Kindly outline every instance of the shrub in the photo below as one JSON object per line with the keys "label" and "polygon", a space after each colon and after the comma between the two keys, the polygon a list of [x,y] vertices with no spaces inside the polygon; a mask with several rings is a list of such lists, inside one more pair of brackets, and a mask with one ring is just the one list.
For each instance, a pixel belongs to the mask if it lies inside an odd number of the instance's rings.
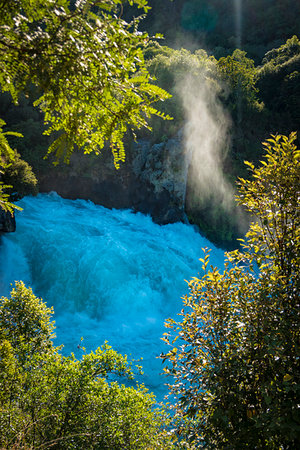
{"label": "shrub", "polygon": [[[296,136],[294,132],[290,137],[274,136],[264,144],[266,155],[261,167],[256,169],[248,162],[253,180],[239,179],[239,202],[253,214],[254,219],[243,243],[243,251],[228,252],[224,273],[213,267],[209,268],[209,256],[207,252],[202,260],[205,275],[201,279],[195,276],[189,283],[190,295],[185,297],[181,321],[169,320],[166,325],[170,332],[166,333],[165,340],[173,347],[164,357],[170,364],[166,371],[175,378],[170,390],[177,398],[175,418],[177,431],[189,439],[197,447],[225,449],[257,448],[284,449],[299,448],[299,410],[300,378],[299,355],[300,221],[299,199],[300,153],[294,143]],[[180,344],[174,347],[177,338]]]}
{"label": "shrub", "polygon": [[7,166],[2,177],[3,183],[12,186],[6,190],[10,195],[11,201],[15,201],[27,195],[36,195],[38,192],[38,182],[34,174],[30,165],[26,161],[22,160],[20,154],[15,153],[14,158]]}
{"label": "shrub", "polygon": [[0,301],[0,444],[2,449],[21,448],[63,448],[144,449],[171,448],[171,444],[162,428],[168,424],[163,410],[155,408],[155,399],[143,386],[127,387],[110,380],[119,376],[132,378],[133,374],[132,369],[126,358],[114,351],[106,344],[78,360],[73,354],[67,358],[61,355],[61,347],[55,347],[52,341],[54,325],[51,316],[53,312],[21,282],[17,282],[9,298],[2,297]]}

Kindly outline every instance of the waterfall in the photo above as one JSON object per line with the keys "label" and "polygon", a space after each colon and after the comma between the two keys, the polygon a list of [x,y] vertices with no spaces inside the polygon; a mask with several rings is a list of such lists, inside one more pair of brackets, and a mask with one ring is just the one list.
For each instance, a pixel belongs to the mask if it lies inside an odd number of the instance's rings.
{"label": "waterfall", "polygon": [[66,200],[53,193],[23,198],[18,204],[24,211],[16,213],[17,231],[2,237],[0,256],[0,283],[1,295],[8,295],[13,281],[21,279],[33,288],[35,294],[54,307],[56,326],[56,345],[64,344],[63,354],[74,352],[77,357],[82,356],[82,350],[77,346],[82,345],[89,351],[94,349],[106,341],[116,350],[134,359],[143,358],[142,364],[145,374],[141,380],[160,397],[163,393],[162,362],[156,357],[167,348],[161,340],[164,329],[164,320],[170,316],[175,317],[182,307],[181,296],[188,292],[186,280],[201,273],[201,266],[202,248],[206,246],[212,248],[212,263],[221,267],[225,256],[222,251],[214,247],[189,225],[179,223],[161,226],[153,223],[150,217],[127,210],[111,210],[84,200]]}

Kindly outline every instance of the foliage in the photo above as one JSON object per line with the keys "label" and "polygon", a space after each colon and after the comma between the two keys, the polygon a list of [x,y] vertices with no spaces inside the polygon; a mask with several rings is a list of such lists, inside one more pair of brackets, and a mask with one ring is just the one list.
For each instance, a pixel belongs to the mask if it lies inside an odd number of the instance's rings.
{"label": "foliage", "polygon": [[32,170],[31,166],[27,162],[22,159],[18,153],[15,153],[14,159],[5,170],[2,178],[5,184],[12,187],[11,188],[7,187],[6,191],[10,196],[10,198],[13,202],[20,199],[27,195],[37,195],[38,192],[37,179]]}
{"label": "foliage", "polygon": [[[183,125],[185,119],[179,92],[177,86],[186,74],[191,74],[199,80],[200,84],[207,82],[214,85],[226,112],[230,113],[232,119],[230,131],[231,145],[224,161],[224,170],[232,181],[239,175],[245,177],[244,158],[256,163],[261,156],[260,142],[277,130],[283,134],[289,134],[293,130],[298,130],[300,121],[300,97],[298,41],[296,37],[289,39],[287,43],[267,53],[262,67],[255,67],[253,62],[243,50],[233,50],[236,45],[233,20],[234,14],[233,1],[231,5],[221,0],[202,0],[197,3],[210,14],[213,10],[216,21],[214,32],[207,30],[208,44],[214,38],[219,49],[211,48],[211,52],[222,56],[217,60],[203,50],[189,51],[184,49],[176,50],[145,39],[146,46],[142,45],[143,55],[147,70],[156,85],[171,92],[172,96],[163,103],[160,111],[175,118],[172,122],[165,122],[155,115],[147,119],[152,133],[143,128],[137,133],[139,138],[149,139],[153,143],[161,142],[173,136]],[[1,95],[1,113],[10,130],[21,132],[24,136],[21,143],[10,137],[9,142],[33,168],[40,180],[47,173],[56,173],[52,167],[53,156],[46,161],[42,157],[54,138],[59,136],[56,131],[52,136],[39,136],[43,133],[42,116],[37,108],[33,109],[28,98],[21,94],[18,108],[7,105],[8,92]],[[188,215],[192,222],[198,224],[210,240],[226,248],[231,248],[237,234],[236,213],[224,215],[220,208],[212,206],[210,202],[201,203],[201,193],[196,190],[191,199],[192,211],[187,208]],[[151,11],[139,25],[148,28],[150,32],[159,31],[159,25],[164,26],[168,25],[167,33],[172,32],[176,35],[185,16],[192,11],[186,5],[194,6],[195,2],[179,0],[175,2],[165,2],[150,0]],[[248,18],[257,23],[262,21],[266,10],[270,12],[270,1],[244,0],[242,10],[243,24],[248,23],[249,34],[253,31],[253,24],[249,25]],[[142,11],[134,1],[133,6],[124,4],[124,13],[121,17],[129,22]],[[272,6],[274,11],[281,11],[281,17],[285,17],[290,6],[290,0],[276,0]],[[30,91],[30,97],[37,99],[41,93],[29,84],[25,89]],[[128,157],[133,137],[128,133],[124,141]],[[260,48],[261,55],[271,47],[264,38]],[[89,114],[78,118],[80,124],[89,119]],[[284,30],[283,37],[287,32],[288,21],[280,25]],[[68,52],[71,47],[71,41],[66,40],[67,44],[64,51]],[[64,164],[60,170],[67,176],[68,168]],[[255,27],[255,32],[264,33],[265,29]],[[83,137],[87,129],[83,126],[80,132]],[[101,114],[102,107],[96,107],[97,113]],[[61,149],[66,149],[63,136]],[[242,38],[245,45],[249,35]],[[275,12],[271,24],[277,20]],[[197,16],[192,16],[191,20],[197,22]],[[295,14],[300,6],[294,5]],[[106,127],[109,121],[105,121],[102,127]],[[252,35],[250,42],[256,42]],[[289,25],[289,33],[294,29]],[[128,11],[134,11],[131,17]],[[193,41],[193,50],[197,44]],[[282,44],[282,37],[277,44]],[[51,53],[48,58],[55,57]],[[252,15],[257,11],[257,17]]]}
{"label": "foliage", "polygon": [[[212,56],[209,56],[206,51],[199,49],[193,52],[184,49],[176,50],[166,47],[160,46],[156,43],[152,43],[146,50],[145,54],[147,59],[146,62],[148,70],[156,79],[157,84],[164,89],[168,89],[173,97],[165,102],[163,109],[166,113],[171,114],[174,119],[174,123],[171,128],[178,128],[182,125],[184,117],[183,116],[182,99],[185,94],[183,82],[188,75],[197,81],[200,87],[206,83],[214,85],[215,89],[226,108],[228,107],[235,120],[239,110],[240,105],[248,114],[249,110],[257,107],[257,90],[256,86],[257,76],[257,71],[253,61],[246,56],[246,52],[236,49],[232,54],[217,60]],[[163,122],[154,123],[154,135],[162,136],[166,128],[170,128],[170,124],[165,125]]]}
{"label": "foliage", "polygon": [[36,175],[39,176],[40,172],[51,169],[53,165],[54,156],[46,158],[44,158],[51,143],[51,137],[43,135],[45,128],[43,115],[39,110],[33,106],[33,103],[39,96],[33,87],[30,87],[30,95],[20,94],[17,106],[12,102],[10,93],[5,92],[0,94],[0,116],[5,120],[7,129],[22,133],[22,139],[12,136],[8,136],[8,140],[11,147],[17,150],[23,159],[31,165]]}
{"label": "foliage", "polygon": [[263,59],[263,64],[270,62],[274,65],[282,64],[286,62],[291,58],[292,58],[300,53],[300,42],[296,35],[289,39],[282,45],[278,48],[273,49],[266,53]]}
{"label": "foliage", "polygon": [[250,104],[256,102],[256,94],[257,90],[255,86],[257,75],[255,68],[254,61],[246,57],[246,52],[236,49],[232,54],[225,57],[220,58],[217,63],[220,71],[225,80],[230,84],[233,93],[234,103],[236,105],[239,99],[247,102]]}
{"label": "foliage", "polygon": [[[8,143],[7,136],[12,135],[18,137],[22,136],[20,133],[14,132],[3,131],[3,126],[5,126],[5,122],[0,119],[0,174],[3,174],[4,170],[8,168],[12,163],[14,161],[15,153]],[[17,207],[9,201],[9,195],[6,190],[11,188],[11,185],[7,185],[0,180],[0,202],[1,208],[5,211],[9,211],[12,215],[13,209]]]}
{"label": "foliage", "polygon": [[[78,0],[72,8],[67,0],[60,0],[56,2],[49,0],[22,0],[18,2],[0,2],[0,46],[1,60],[0,85],[3,91],[9,91],[16,103],[19,94],[27,89],[31,82],[41,90],[41,96],[35,103],[45,114],[45,120],[49,127],[47,133],[54,135],[55,139],[48,152],[54,152],[57,158],[68,160],[75,146],[81,148],[87,153],[100,151],[109,139],[117,168],[125,157],[124,146],[121,140],[128,129],[147,127],[147,118],[153,114],[164,117],[152,104],[168,97],[167,93],[151,83],[150,77],[144,66],[142,48],[148,40],[148,35],[137,31],[139,19],[127,24],[121,17],[123,4],[127,0]],[[137,6],[147,12],[147,0],[129,0],[129,4]]]}
{"label": "foliage", "polygon": [[300,42],[297,36],[293,36],[292,38],[287,40],[285,44],[268,52],[263,60],[264,65],[258,70],[258,87],[261,93],[261,98],[264,102],[267,108],[274,113],[279,112],[280,114],[279,120],[282,127],[289,128],[299,129],[300,115]]}
{"label": "foliage", "polygon": [[214,80],[216,76],[216,66],[214,57],[210,57],[205,51],[201,49],[197,50],[193,53],[185,49],[176,50],[153,43],[146,51],[147,62],[147,68],[151,74],[155,77],[157,83],[161,88],[167,89],[173,96],[165,102],[162,109],[165,113],[173,117],[173,123],[170,125],[156,120],[152,120],[152,133],[151,138],[155,141],[160,142],[162,136],[171,137],[182,126],[185,118],[182,103],[182,99],[187,83],[187,74],[201,85],[208,80]]}
{"label": "foliage", "polygon": [[31,358],[35,352],[42,352],[49,348],[52,348],[52,341],[54,325],[51,321],[52,309],[47,308],[46,304],[35,297],[31,289],[27,289],[22,282],[18,282],[12,291],[10,298],[1,297],[0,322],[1,338],[8,340],[15,350],[19,360],[23,363],[29,355]]}
{"label": "foliage", "polygon": [[30,167],[26,162],[21,159],[19,154],[14,151],[9,144],[7,137],[23,137],[20,133],[12,131],[4,131],[5,122],[0,119],[0,172],[1,176],[0,187],[0,204],[2,209],[13,214],[13,209],[21,209],[10,202],[26,195],[31,194],[35,195],[37,192],[37,180]]}
{"label": "foliage", "polygon": [[73,354],[69,357],[61,356],[60,349],[52,344],[54,324],[51,318],[53,312],[21,282],[17,282],[9,298],[2,297],[0,302],[0,448],[68,448],[135,449],[148,449],[170,448],[171,444],[166,435],[164,437],[161,427],[167,424],[163,410],[154,409],[154,398],[142,385],[136,388],[120,385],[114,380],[118,376],[132,378],[133,371],[126,358],[112,350],[107,344],[88,354],[84,352],[80,361]]}
{"label": "foliage", "polygon": [[164,357],[170,364],[166,371],[174,377],[174,384],[170,386],[177,399],[175,418],[177,422],[177,431],[187,437],[198,447],[225,449],[255,448],[286,449],[298,448],[300,420],[299,411],[299,355],[300,221],[299,200],[300,152],[294,143],[297,136],[293,133],[289,136],[273,136],[264,143],[266,154],[260,168],[254,168],[253,163],[247,163],[252,175],[252,180],[239,179],[239,203],[245,206],[255,219],[246,235],[242,251],[228,253],[223,274],[215,267],[209,266],[209,255],[207,251],[202,261],[205,274],[201,279],[194,277],[189,283],[190,295],[185,297],[181,321],[168,320],[166,325],[170,330],[164,338],[173,348]]}

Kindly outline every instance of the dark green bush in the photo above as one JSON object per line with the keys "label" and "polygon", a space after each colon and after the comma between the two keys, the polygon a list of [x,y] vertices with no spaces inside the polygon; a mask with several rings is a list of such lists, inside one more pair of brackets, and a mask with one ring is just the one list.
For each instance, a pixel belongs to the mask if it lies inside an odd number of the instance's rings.
{"label": "dark green bush", "polygon": [[261,98],[269,110],[275,113],[280,113],[280,121],[282,129],[286,129],[290,132],[292,129],[299,130],[300,118],[300,41],[295,35],[282,46],[267,53],[263,61],[264,65],[258,70],[258,81],[257,85],[259,89]]}
{"label": "dark green bush", "polygon": [[10,194],[11,201],[15,201],[27,195],[36,195],[38,192],[38,182],[36,177],[34,174],[30,165],[20,157],[20,154],[16,153],[14,159],[8,165],[5,169],[2,177],[2,181],[7,185],[13,186],[6,191]]}

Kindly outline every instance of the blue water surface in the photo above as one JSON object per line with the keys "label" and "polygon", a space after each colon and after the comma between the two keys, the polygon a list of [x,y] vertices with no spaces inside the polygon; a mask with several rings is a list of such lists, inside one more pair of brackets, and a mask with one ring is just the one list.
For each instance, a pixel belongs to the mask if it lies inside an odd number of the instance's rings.
{"label": "blue water surface", "polygon": [[18,204],[24,211],[16,213],[17,231],[2,237],[0,253],[0,295],[8,295],[14,280],[22,280],[33,288],[35,294],[54,307],[56,326],[56,345],[64,344],[64,355],[73,352],[79,358],[83,351],[77,346],[84,345],[88,352],[107,341],[114,349],[135,359],[143,358],[142,364],[145,374],[141,380],[160,398],[165,391],[164,384],[166,380],[161,376],[162,362],[156,357],[167,348],[161,340],[165,318],[175,317],[182,307],[182,296],[188,292],[186,280],[201,273],[202,247],[212,248],[211,263],[222,268],[225,254],[200,235],[192,226],[180,223],[161,226],[153,223],[150,217],[130,210],[110,210],[88,201],[63,199],[55,193],[23,198]]}

